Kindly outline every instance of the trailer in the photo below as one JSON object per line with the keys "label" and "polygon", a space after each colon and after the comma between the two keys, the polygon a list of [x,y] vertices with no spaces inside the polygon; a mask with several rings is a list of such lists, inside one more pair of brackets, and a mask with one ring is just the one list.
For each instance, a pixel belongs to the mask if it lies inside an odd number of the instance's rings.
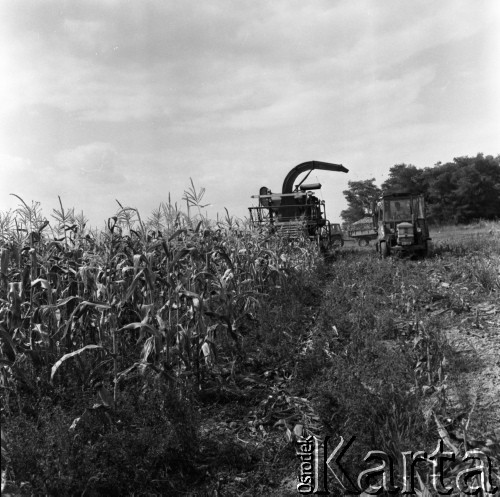
{"label": "trailer", "polygon": [[359,246],[366,246],[373,240],[377,239],[378,235],[377,228],[373,225],[373,221],[371,217],[366,217],[357,221],[350,226],[348,230],[348,236],[356,240]]}

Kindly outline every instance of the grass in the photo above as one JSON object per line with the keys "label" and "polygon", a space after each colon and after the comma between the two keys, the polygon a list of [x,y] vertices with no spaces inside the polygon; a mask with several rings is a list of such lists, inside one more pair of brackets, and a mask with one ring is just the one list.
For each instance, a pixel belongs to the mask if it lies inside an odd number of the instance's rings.
{"label": "grass", "polygon": [[[380,260],[368,252],[344,251],[342,256],[331,268],[332,275],[326,286],[317,325],[303,370],[305,385],[314,385],[309,392],[324,427],[323,435],[356,439],[345,463],[352,475],[364,470],[363,457],[369,450],[383,450],[397,461],[404,450],[434,450],[438,435],[433,413],[442,419],[452,420],[463,415],[463,409],[471,408],[469,391],[465,385],[460,386],[460,375],[470,370],[472,359],[451,348],[445,330],[461,325],[465,317],[474,315],[474,307],[486,301],[498,302],[500,289],[500,235],[495,231],[499,224],[492,224],[487,232],[469,237],[454,237],[438,241],[430,258],[416,261]],[[491,425],[488,432],[483,430],[476,443],[485,448],[488,437],[495,440]],[[460,398],[458,403],[447,382],[452,380]],[[476,421],[470,424],[481,425],[481,415],[476,413]],[[476,357],[474,368],[480,367]]]}

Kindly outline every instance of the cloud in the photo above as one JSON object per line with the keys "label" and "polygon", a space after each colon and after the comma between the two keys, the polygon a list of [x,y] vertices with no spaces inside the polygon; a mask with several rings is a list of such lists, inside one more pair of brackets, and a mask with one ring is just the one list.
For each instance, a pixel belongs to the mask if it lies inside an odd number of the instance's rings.
{"label": "cloud", "polygon": [[0,183],[0,203],[2,210],[15,209],[20,205],[19,199],[12,194],[19,196],[29,205],[33,201],[39,202],[44,200],[43,190],[48,184],[47,180],[46,169],[42,167],[37,167],[30,158],[5,154],[0,154],[0,169],[2,173],[2,180]]}
{"label": "cloud", "polygon": [[1,196],[7,196],[11,193],[17,193],[26,186],[32,176],[34,165],[32,161],[28,158],[24,157],[5,154],[0,154],[0,168],[2,172],[2,180],[0,183]]}
{"label": "cloud", "polygon": [[2,167],[2,172],[15,171],[20,171],[25,172],[30,170],[33,166],[31,160],[27,158],[7,155],[8,154],[0,154],[0,163]]}
{"label": "cloud", "polygon": [[[432,43],[450,11],[437,7],[434,15],[421,16],[419,23],[408,19],[404,10],[385,6],[374,8],[371,2],[341,2],[333,8],[326,2],[259,2],[241,5],[236,10],[230,2],[205,3],[193,2],[133,3],[121,4],[119,9],[112,3],[89,2],[86,9],[69,4],[51,3],[27,2],[17,6],[11,3],[8,26],[15,39],[6,49],[16,70],[14,76],[10,71],[11,84],[4,83],[11,94],[10,106],[42,104],[55,106],[83,120],[125,121],[129,119],[146,120],[154,117],[177,122],[189,120],[204,112],[218,116],[221,112],[241,115],[243,121],[249,110],[257,109],[296,112],[295,104],[274,103],[275,99],[295,101],[295,95],[308,89],[320,95],[337,83],[346,88],[355,72],[362,78],[368,73],[376,75]],[[456,21],[447,23],[439,39],[466,36],[472,27]]]}
{"label": "cloud", "polygon": [[446,143],[446,152],[461,145],[496,143],[491,132],[500,100],[498,62],[492,54],[498,53],[495,2],[484,0],[481,10],[470,0],[402,2],[398,0],[373,1],[287,0],[243,2],[150,1],[130,2],[91,0],[84,2],[6,0],[0,3],[0,90],[5,121],[4,153],[11,157],[8,178],[22,186],[21,171],[33,181],[23,189],[35,198],[62,195],[87,206],[97,216],[114,208],[114,197],[145,209],[165,198],[168,192],[180,197],[191,176],[222,204],[236,207],[262,183],[278,189],[286,172],[297,163],[312,159],[344,163],[362,179],[363,171],[382,170],[403,159],[418,163],[418,156],[447,161],[438,151]]}
{"label": "cloud", "polygon": [[126,179],[123,173],[119,170],[120,166],[120,156],[114,147],[108,143],[95,142],[85,145],[79,146],[73,149],[63,150],[57,153],[54,161],[58,175],[71,175],[71,180],[78,178],[96,185],[100,184],[105,185],[111,183],[118,184],[122,182]]}

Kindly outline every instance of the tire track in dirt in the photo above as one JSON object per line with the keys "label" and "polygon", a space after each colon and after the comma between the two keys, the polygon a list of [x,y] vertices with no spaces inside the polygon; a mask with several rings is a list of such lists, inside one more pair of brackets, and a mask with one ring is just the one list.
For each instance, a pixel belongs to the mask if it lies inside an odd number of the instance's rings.
{"label": "tire track in dirt", "polygon": [[493,302],[486,302],[477,306],[472,310],[473,316],[462,321],[459,326],[445,330],[448,340],[455,353],[455,365],[457,371],[450,387],[449,393],[457,404],[456,408],[469,410],[470,419],[469,432],[472,437],[479,439],[489,434],[493,434],[500,439],[500,304],[497,300]]}

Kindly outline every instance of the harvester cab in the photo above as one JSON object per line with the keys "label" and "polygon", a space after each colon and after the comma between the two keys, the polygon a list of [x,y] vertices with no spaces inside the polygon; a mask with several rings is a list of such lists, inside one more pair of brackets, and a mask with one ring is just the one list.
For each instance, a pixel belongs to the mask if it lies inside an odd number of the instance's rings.
{"label": "harvester cab", "polygon": [[[325,202],[317,197],[313,192],[322,188],[320,183],[304,183],[312,170],[318,169],[341,172],[348,172],[345,166],[318,161],[309,161],[298,165],[290,171],[283,182],[282,193],[276,194],[266,187],[260,188],[259,195],[251,196],[259,201],[258,207],[249,207],[250,219],[253,226],[268,227],[290,238],[296,238],[306,236],[316,241],[322,249],[326,249],[333,245],[338,238],[334,234],[331,223],[326,219]],[[300,174],[307,171],[309,172],[298,185],[293,185]]]}
{"label": "harvester cab", "polygon": [[377,249],[384,258],[392,253],[400,255],[427,255],[428,251],[429,231],[426,217],[424,196],[420,194],[398,193],[387,193],[377,203],[373,211],[373,224],[378,233]]}

